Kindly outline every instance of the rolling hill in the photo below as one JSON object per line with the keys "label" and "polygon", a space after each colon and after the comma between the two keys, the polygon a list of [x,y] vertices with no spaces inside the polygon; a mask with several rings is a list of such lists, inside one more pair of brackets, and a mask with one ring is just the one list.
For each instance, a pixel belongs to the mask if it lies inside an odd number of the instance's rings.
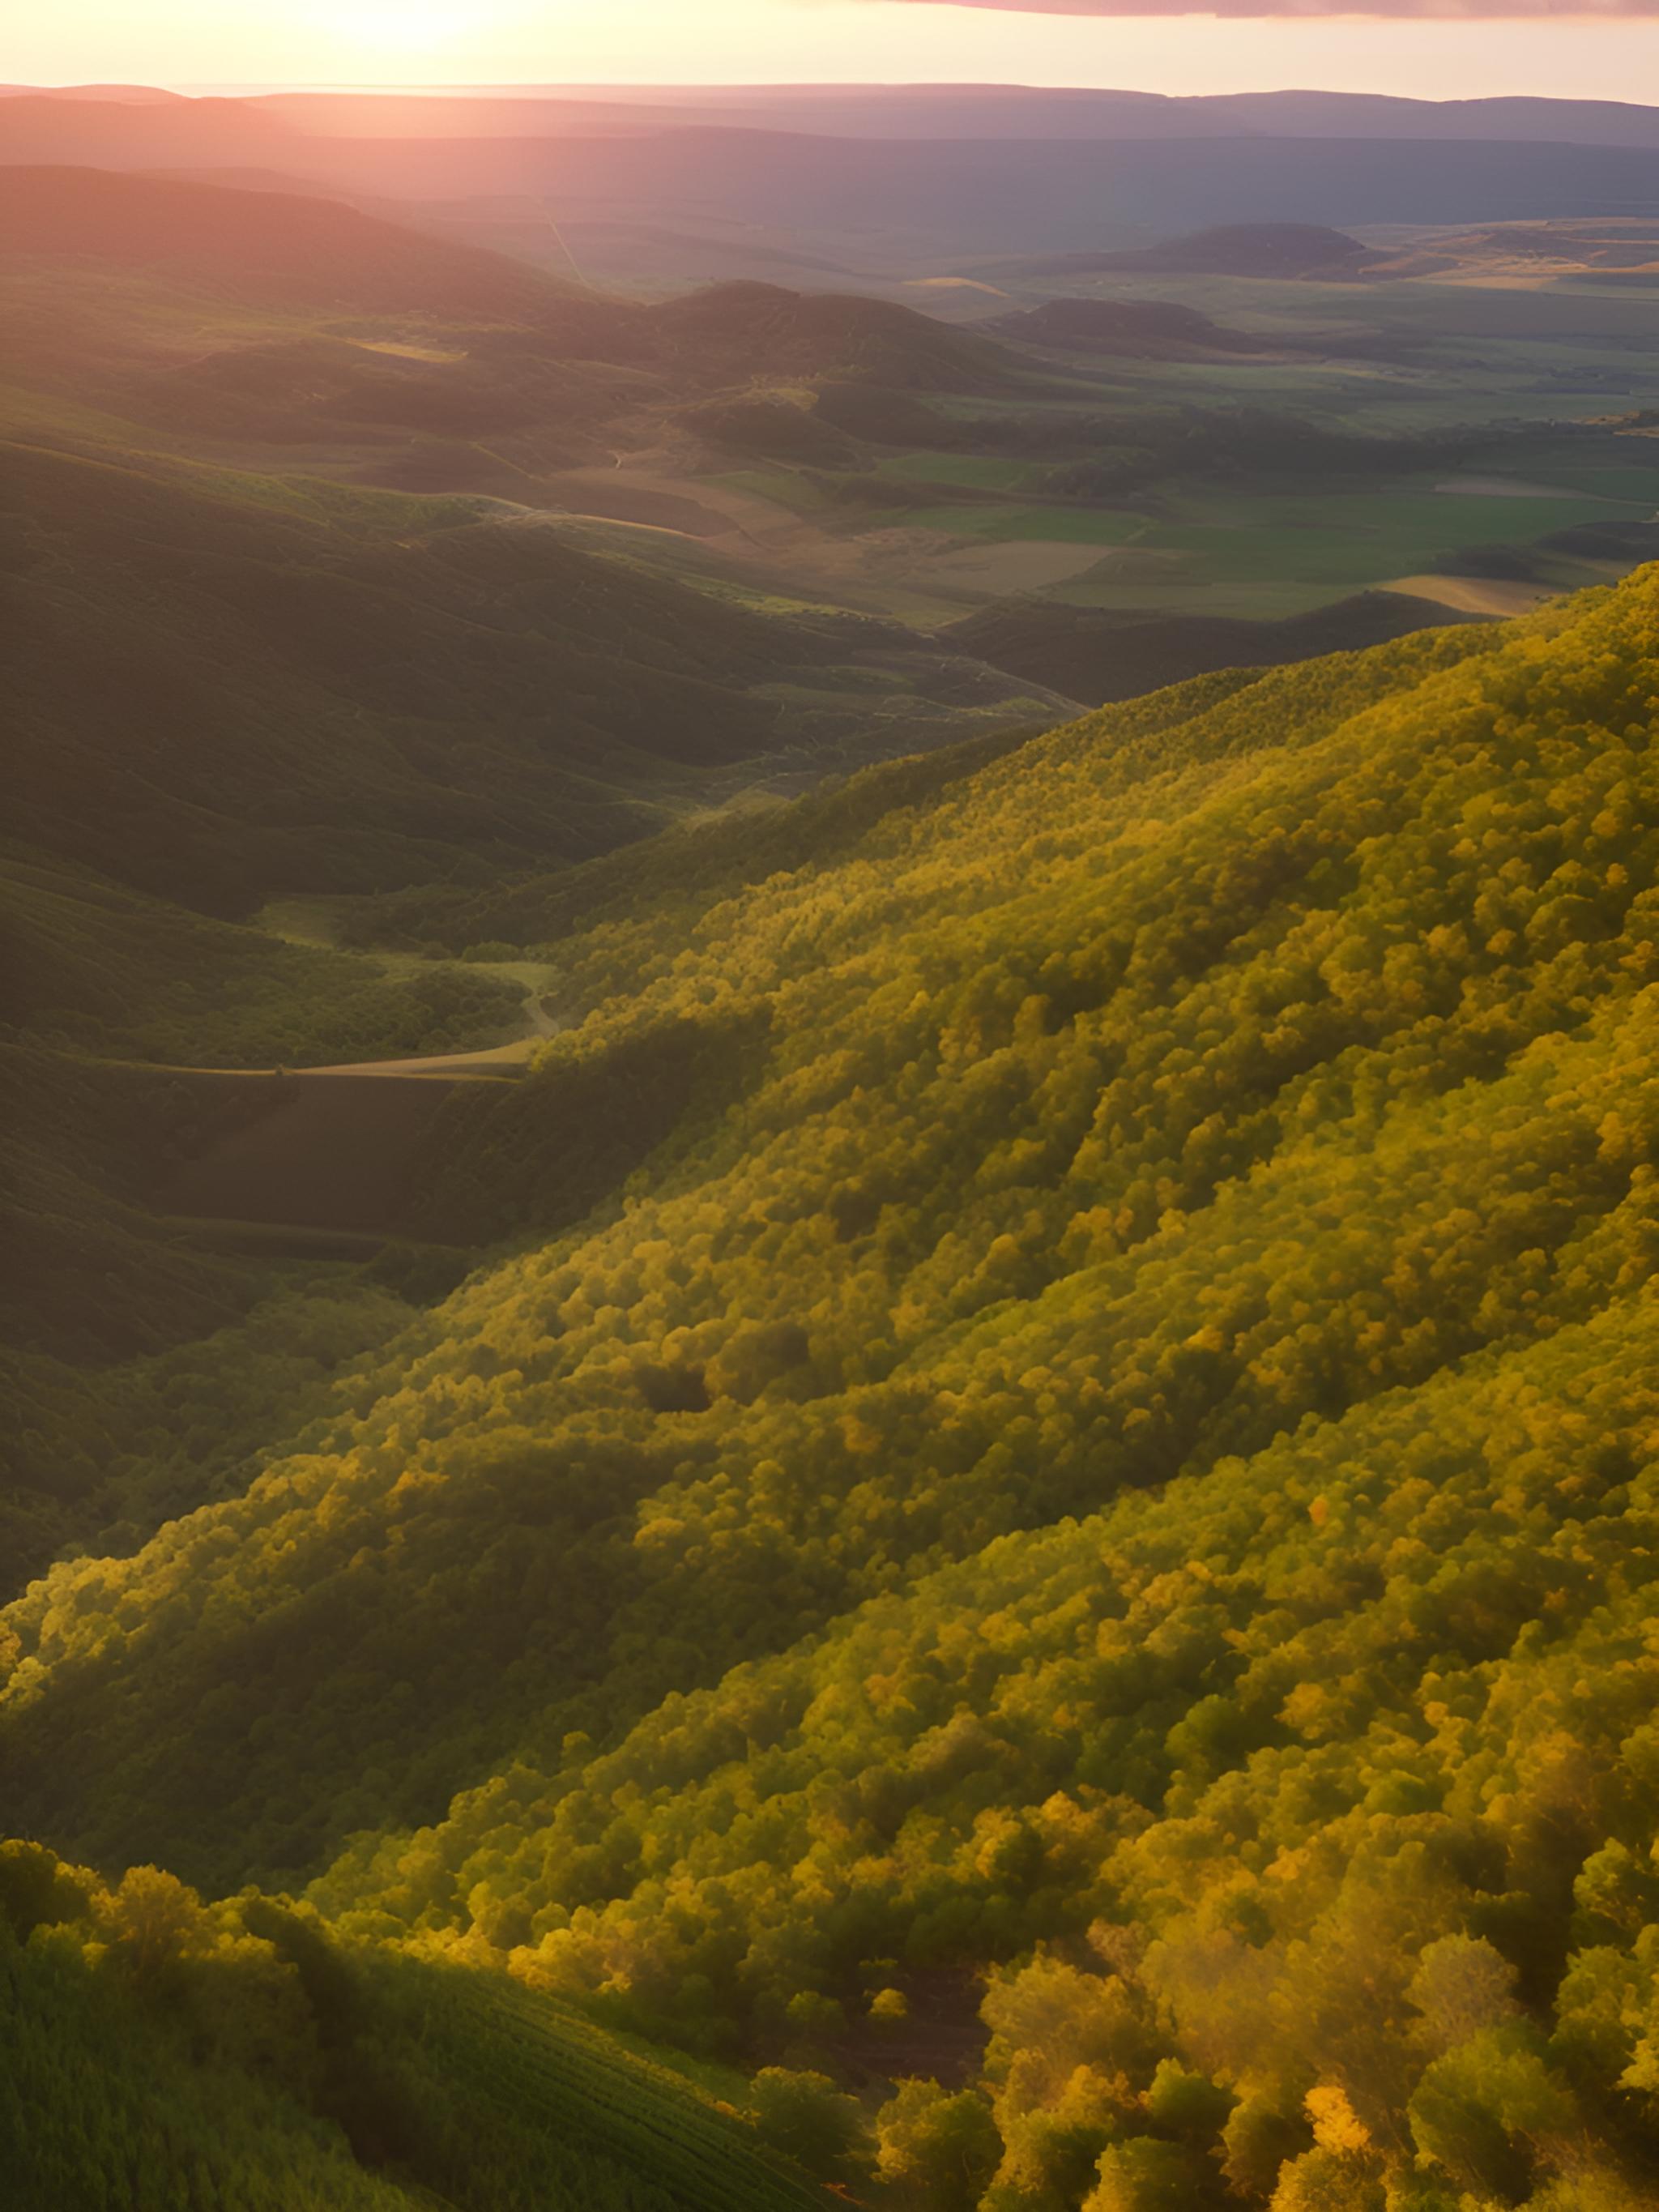
{"label": "rolling hill", "polygon": [[[1053,359],[1054,316],[1013,308],[1011,344],[883,302],[757,283],[623,301],[321,198],[33,167],[3,221],[0,280],[15,311],[0,456],[15,763],[5,859],[7,1275],[0,1284],[0,2158],[23,2212],[117,2203],[204,2212],[798,2212],[848,2199],[921,2212],[1650,2212],[1659,2151],[1658,1736],[1659,1372],[1659,567],[1504,621],[1453,622],[1409,590],[1612,576],[1650,535],[1642,420],[1492,419],[1537,365],[1457,352],[1577,328],[1576,299],[1390,290],[1425,358],[1327,346],[1333,231],[1262,223],[1174,242],[1141,302],[1062,301],[1060,325],[1188,351]],[[269,138],[380,176],[561,175],[580,196],[684,188],[694,146],[709,221],[825,183],[825,221],[908,224],[904,251],[986,219],[1101,249],[1094,182],[1295,191],[1526,196],[1643,176],[1641,147],[1443,143],[1204,136],[981,146],[716,129],[514,141],[481,99],[467,138],[329,136],[353,111],[272,108]],[[128,149],[221,126],[205,103],[19,99],[37,138],[105,109]],[[1228,364],[1168,285],[1275,335]],[[1229,562],[1289,619],[1189,612]],[[908,595],[924,563],[1046,593]]]}
{"label": "rolling hill", "polygon": [[[62,1560],[5,1613],[4,1790],[12,1820],[64,1850],[114,1865],[152,1856],[222,1892],[256,1877],[299,1883],[344,1939],[449,1946],[480,1969],[704,2053],[880,2069],[880,2022],[914,2011],[969,2067],[969,2087],[903,2089],[876,2118],[884,2146],[944,2124],[1074,2205],[1097,2174],[1199,2207],[1314,2185],[1365,2203],[1412,2171],[1436,2208],[1500,2185],[1512,2203],[1624,2205],[1652,2149],[1644,2069],[1651,1709],[1654,994],[1650,746],[1659,570],[1512,624],[1432,633],[1280,672],[1210,676],[1036,739],[748,886],[690,874],[566,942],[562,965],[586,1022],[553,1043],[493,1129],[440,1139],[429,1187],[559,1194],[562,1162],[590,1125],[579,1206],[343,1370],[326,1413],[261,1450],[247,1483],[114,1557]],[[454,1985],[520,2035],[530,2000],[483,1975]],[[466,2069],[428,2038],[438,2117]]]}
{"label": "rolling hill", "polygon": [[644,831],[664,805],[707,789],[711,774],[776,742],[780,708],[743,685],[825,656],[811,635],[572,550],[547,531],[388,495],[265,494],[259,482],[185,470],[168,476],[18,445],[4,454],[3,499],[22,534],[21,621],[11,637],[9,678],[20,712],[12,831],[43,852],[88,865],[137,887],[223,913],[246,913],[272,892],[374,888],[534,858],[574,858]]}
{"label": "rolling hill", "polygon": [[971,615],[945,635],[966,650],[1018,674],[1039,666],[1074,696],[1103,705],[1214,671],[1277,665],[1378,644],[1421,628],[1458,620],[1452,610],[1376,591],[1333,603],[1308,614],[1275,621],[1082,609],[1042,601],[1007,601]]}
{"label": "rolling hill", "polygon": [[1194,352],[1247,354],[1264,349],[1263,340],[1241,331],[1229,331],[1200,311],[1174,302],[1062,298],[994,319],[992,325],[1001,336],[1042,347],[1139,359],[1189,359]]}
{"label": "rolling hill", "polygon": [[[62,1566],[19,1607],[8,1789],[28,1820],[76,1851],[157,1856],[213,1881],[313,1866],[347,1830],[423,1817],[514,1748],[598,1729],[1006,1530],[1081,1512],[1436,1376],[1617,1304],[1638,1264],[1639,1158],[1595,1133],[1642,1109],[1644,756],[1626,732],[1650,678],[1654,573],[1522,626],[1439,632],[1262,678],[1210,678],[1024,747],[919,814],[886,816],[833,868],[803,867],[652,929],[640,915],[568,945],[561,965],[594,1013],[549,1051],[493,1143],[439,1145],[434,1188],[557,1187],[569,1102],[602,1099],[614,1180],[587,1184],[588,1224],[473,1280],[396,1367],[364,1373],[355,1413],[233,1500],[171,1528],[131,1560]],[[1553,810],[1570,790],[1613,847],[1594,881],[1576,872]],[[1495,776],[1508,796],[1486,848],[1447,823],[1486,821]],[[1474,1268],[1491,1291],[1476,1308],[1445,1288]],[[99,1656],[89,1640],[113,1607],[130,1625]],[[84,1751],[72,1769],[43,1755],[71,1727]]]}
{"label": "rolling hill", "polygon": [[896,303],[822,292],[804,294],[779,286],[751,283],[709,286],[649,311],[653,343],[676,356],[689,347],[703,360],[720,360],[732,382],[760,374],[859,377],[890,390],[998,392],[1021,381],[1022,365],[982,334],[956,330]]}
{"label": "rolling hill", "polygon": [[[69,170],[23,170],[0,218],[0,271],[16,307],[13,435],[0,474],[19,608],[9,674],[21,721],[13,833],[39,850],[147,891],[225,913],[246,912],[275,891],[364,890],[585,856],[733,787],[735,770],[800,743],[788,685],[834,691],[841,668],[879,648],[905,687],[904,642],[764,614],[575,547],[539,520],[559,501],[547,472],[596,453],[628,410],[674,410],[756,374],[995,387],[1013,368],[992,343],[896,306],[738,285],[645,309],[564,288],[517,263],[429,238],[334,203]],[[358,488],[362,476],[409,485],[416,496]],[[422,496],[455,485],[485,500]]]}
{"label": "rolling hill", "polygon": [[[530,468],[564,460],[641,389],[670,416],[770,344],[803,374],[820,344],[843,378],[872,345],[897,366],[918,332],[933,368],[994,362],[994,349],[897,308],[744,295],[658,312],[602,300],[331,203],[69,170],[25,170],[0,217],[0,276],[12,313],[0,485],[9,608],[3,655],[14,720],[5,875],[9,1273],[0,1334],[31,1356],[107,1363],[228,1326],[276,1282],[374,1253],[400,1209],[363,1205],[419,1138],[440,1092],[331,1088],[337,1182],[359,1183],[357,1212],[300,1205],[315,1244],[213,1233],[171,1217],[225,1212],[183,1175],[194,1155],[236,1134],[231,1097],[286,1128],[275,1091],[204,1082],[200,1070],[304,1067],[495,1047],[522,1034],[527,980],[410,948],[391,962],[249,927],[272,898],[445,884],[457,895],[607,852],[786,770],[798,780],[1032,712],[1026,687],[886,625],[764,611],[570,542],[525,500],[392,492],[355,478],[498,483],[554,503]],[[495,1195],[445,1214],[449,1254],[398,1263],[443,1285],[501,1211]],[[30,1462],[17,1559],[34,1564],[43,1528],[64,1534],[61,1481]],[[659,367],[594,366],[595,348]],[[182,1072],[149,1080],[130,1061]]]}
{"label": "rolling hill", "polygon": [[[653,306],[622,301],[475,245],[459,244],[300,188],[245,190],[229,185],[66,167],[15,167],[0,217],[0,262],[28,316],[31,277],[86,278],[104,264],[155,295],[149,328],[121,301],[108,342],[125,368],[149,353],[198,437],[237,425],[216,420],[210,375],[230,374],[292,387],[314,421],[341,414],[338,397],[314,388],[319,372],[352,367],[360,388],[343,420],[444,429],[443,393],[459,386],[456,405],[465,408],[468,376],[442,372],[470,363],[476,406],[495,394],[494,429],[520,427],[527,414],[594,410],[594,392],[570,377],[526,398],[511,382],[515,368],[584,362],[658,373],[682,398],[761,375],[865,378],[901,388],[997,390],[1018,378],[1019,365],[987,337],[956,330],[898,303],[750,283],[720,284]],[[76,313],[67,337],[52,312],[64,299],[51,293],[38,329],[22,321],[16,360],[103,397],[155,400],[126,380],[100,386],[83,355],[88,305],[69,292]],[[216,340],[205,390],[184,328],[168,332],[191,304]],[[433,395],[423,415],[398,403],[397,378]],[[314,310],[319,323],[296,334],[292,308]],[[615,410],[629,392],[614,379],[602,402]],[[382,331],[337,319],[344,313],[384,325]]]}
{"label": "rolling hill", "polygon": [[88,258],[139,266],[153,278],[206,279],[256,299],[344,306],[371,311],[416,310],[430,316],[514,319],[556,311],[561,288],[517,262],[443,241],[360,212],[337,200],[286,193],[252,193],[211,185],[120,176],[104,167],[14,167],[0,212],[0,255]]}

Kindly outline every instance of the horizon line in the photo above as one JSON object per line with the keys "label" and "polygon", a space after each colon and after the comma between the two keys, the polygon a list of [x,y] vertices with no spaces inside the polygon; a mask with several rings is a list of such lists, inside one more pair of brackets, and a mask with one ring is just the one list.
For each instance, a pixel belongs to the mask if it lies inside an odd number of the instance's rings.
{"label": "horizon line", "polygon": [[102,87],[157,91],[185,99],[312,93],[388,96],[525,98],[599,95],[636,98],[644,94],[731,94],[905,93],[915,94],[963,93],[1030,94],[1076,100],[1109,96],[1167,105],[1200,105],[1250,99],[1310,97],[1380,101],[1414,107],[1534,103],[1649,110],[1659,106],[1656,100],[1614,98],[1606,94],[1517,92],[1441,95],[1363,91],[1314,84],[1273,84],[1225,92],[1169,93],[1121,84],[1052,84],[997,79],[729,80],[702,82],[690,80],[529,80],[515,83],[461,81],[324,80],[161,81],[88,77],[56,83],[18,83],[7,88],[13,93],[61,94]]}

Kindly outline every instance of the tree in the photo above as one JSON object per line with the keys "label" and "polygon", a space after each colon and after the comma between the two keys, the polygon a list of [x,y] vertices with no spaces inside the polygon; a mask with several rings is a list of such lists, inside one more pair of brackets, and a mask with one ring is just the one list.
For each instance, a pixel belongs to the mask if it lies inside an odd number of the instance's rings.
{"label": "tree", "polygon": [[113,1950],[141,1980],[151,1978],[203,1942],[209,1930],[199,1896],[173,1875],[152,1865],[131,1868],[111,1898],[106,1914]]}
{"label": "tree", "polygon": [[1423,2033],[1436,2053],[1448,2051],[1482,2030],[1501,2025],[1519,2014],[1514,1994],[1518,1978],[1515,1966],[1484,1938],[1449,1935],[1425,1947],[1407,1992],[1411,2002],[1423,2015]]}
{"label": "tree", "polygon": [[1570,2092],[1549,2068],[1528,2026],[1486,2029],[1436,2060],[1424,2073],[1410,2100],[1409,2115],[1417,2147],[1466,2188],[1518,2200],[1528,2194],[1534,2168],[1574,2128],[1577,2117]]}
{"label": "tree", "polygon": [[1084,2202],[1081,2212],[1194,2212],[1217,2197],[1216,2172],[1185,2147],[1139,2136],[1109,2147],[1099,2158],[1097,2183]]}
{"label": "tree", "polygon": [[26,1941],[34,1928],[84,1917],[90,1902],[91,1890],[46,1847],[33,1843],[9,1840],[0,1844],[0,1917],[20,1941]]}
{"label": "tree", "polygon": [[1387,2192],[1380,2174],[1361,2157],[1317,2147],[1287,2164],[1282,2170],[1270,2203],[1270,2212],[1385,2212]]}
{"label": "tree", "polygon": [[932,2081],[908,2080],[877,2115],[877,2173],[921,2212],[974,2212],[1000,2160],[1003,2147],[993,2115],[981,2098],[971,2091],[948,2092]]}
{"label": "tree", "polygon": [[751,2109],[757,2133],[772,2147],[815,2174],[831,2180],[849,2179],[866,2164],[865,2115],[857,2100],[837,2088],[829,2077],[818,2072],[768,2068],[757,2074],[751,2084]]}

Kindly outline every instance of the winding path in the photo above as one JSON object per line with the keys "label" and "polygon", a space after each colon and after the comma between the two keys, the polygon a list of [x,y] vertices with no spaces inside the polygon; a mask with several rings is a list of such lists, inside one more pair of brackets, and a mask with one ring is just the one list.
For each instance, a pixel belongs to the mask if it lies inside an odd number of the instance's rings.
{"label": "winding path", "polygon": [[540,991],[533,988],[526,993],[524,1018],[528,1026],[522,1036],[495,1048],[459,1053],[323,1066],[286,1071],[295,1076],[310,1078],[351,1076],[410,1079],[507,1076],[526,1069],[538,1042],[560,1032],[566,1024],[547,1012]]}

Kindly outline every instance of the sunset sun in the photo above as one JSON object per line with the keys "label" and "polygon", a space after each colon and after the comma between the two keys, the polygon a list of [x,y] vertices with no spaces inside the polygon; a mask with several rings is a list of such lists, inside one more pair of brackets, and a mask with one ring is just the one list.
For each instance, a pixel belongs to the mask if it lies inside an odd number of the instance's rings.
{"label": "sunset sun", "polygon": [[347,0],[347,4],[319,10],[323,25],[336,39],[368,49],[392,52],[423,52],[447,46],[477,26],[479,11],[444,0]]}

